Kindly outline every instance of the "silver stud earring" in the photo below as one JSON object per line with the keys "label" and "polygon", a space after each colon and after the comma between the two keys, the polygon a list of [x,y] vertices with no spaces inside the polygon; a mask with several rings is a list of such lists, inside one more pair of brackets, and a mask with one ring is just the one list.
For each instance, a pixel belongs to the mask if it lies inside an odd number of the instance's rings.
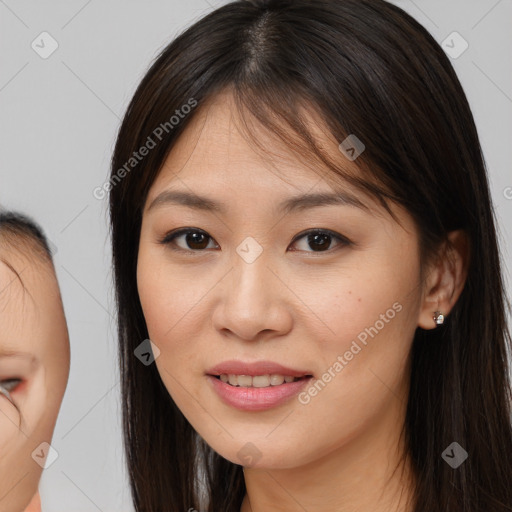
{"label": "silver stud earring", "polygon": [[444,316],[440,311],[436,311],[434,314],[433,318],[436,324],[436,325],[440,325],[444,323]]}

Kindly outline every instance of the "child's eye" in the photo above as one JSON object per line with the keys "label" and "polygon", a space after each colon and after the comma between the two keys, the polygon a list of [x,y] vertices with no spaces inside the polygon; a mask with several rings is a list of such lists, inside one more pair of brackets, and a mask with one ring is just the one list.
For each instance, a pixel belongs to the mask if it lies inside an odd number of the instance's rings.
{"label": "child's eye", "polygon": [[[193,228],[183,228],[166,235],[160,242],[161,243],[170,246],[173,250],[193,252],[200,252],[209,246],[209,240],[213,242],[213,238],[208,235],[205,231]],[[331,250],[332,240],[336,240],[338,245],[345,246],[351,244],[350,240],[339,234],[329,230],[316,228],[300,234],[293,241],[293,243],[304,238],[307,245],[311,248],[320,250],[304,251],[307,252],[326,252]],[[176,241],[183,237],[184,245],[176,247]]]}
{"label": "child's eye", "polygon": [[22,381],[22,379],[17,378],[14,378],[10,379],[0,380],[0,386],[9,392],[15,389]]}
{"label": "child's eye", "polygon": [[4,394],[11,402],[12,400],[10,394],[22,381],[22,379],[14,378],[10,379],[0,380],[0,394]]}

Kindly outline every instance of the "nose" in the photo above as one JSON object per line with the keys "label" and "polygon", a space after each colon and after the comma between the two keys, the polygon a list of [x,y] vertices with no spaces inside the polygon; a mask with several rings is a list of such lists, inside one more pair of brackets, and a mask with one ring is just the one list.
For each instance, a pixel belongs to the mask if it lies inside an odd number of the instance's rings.
{"label": "nose", "polygon": [[267,260],[261,256],[250,264],[237,256],[234,260],[233,268],[217,288],[219,295],[213,315],[212,320],[214,328],[225,335],[249,341],[271,338],[286,334],[292,327],[292,308],[291,299],[293,295],[269,265]]}

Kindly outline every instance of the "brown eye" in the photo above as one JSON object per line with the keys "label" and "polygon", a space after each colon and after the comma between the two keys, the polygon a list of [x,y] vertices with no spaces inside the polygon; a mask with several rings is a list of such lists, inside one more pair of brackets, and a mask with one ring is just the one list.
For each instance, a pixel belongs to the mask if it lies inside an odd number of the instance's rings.
{"label": "brown eye", "polygon": [[197,229],[185,228],[169,234],[161,241],[162,244],[171,245],[177,245],[176,240],[184,236],[184,246],[173,247],[172,249],[188,251],[200,251],[208,248],[208,241],[213,239],[205,232]]}
{"label": "brown eye", "polygon": [[299,240],[306,239],[306,246],[314,250],[311,251],[304,250],[306,252],[326,252],[331,250],[331,245],[333,240],[337,241],[339,246],[344,246],[352,244],[348,239],[340,235],[329,230],[315,229],[302,234],[295,238],[293,242],[294,243]]}

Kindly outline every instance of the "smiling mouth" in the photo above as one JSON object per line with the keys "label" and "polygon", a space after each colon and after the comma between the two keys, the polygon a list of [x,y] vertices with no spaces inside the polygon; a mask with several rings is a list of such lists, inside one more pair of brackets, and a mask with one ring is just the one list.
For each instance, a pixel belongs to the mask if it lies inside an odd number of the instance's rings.
{"label": "smiling mouth", "polygon": [[311,375],[306,375],[299,377],[280,375],[282,374],[270,374],[253,376],[247,375],[221,374],[212,376],[233,387],[261,388],[278,386],[294,382],[311,378]]}

